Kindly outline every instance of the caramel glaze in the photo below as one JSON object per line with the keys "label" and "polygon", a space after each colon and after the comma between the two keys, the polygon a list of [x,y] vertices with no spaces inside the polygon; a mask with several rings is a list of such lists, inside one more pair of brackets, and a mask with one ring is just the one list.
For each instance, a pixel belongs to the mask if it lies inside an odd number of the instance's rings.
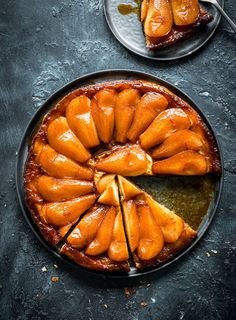
{"label": "caramel glaze", "polygon": [[194,24],[185,26],[179,26],[173,25],[173,26],[170,32],[165,36],[157,38],[153,38],[146,36],[146,44],[147,48],[151,50],[155,50],[170,46],[183,40],[186,39],[190,38],[196,31],[204,27],[213,20],[213,16],[209,14],[201,8],[199,16],[197,20]]}
{"label": "caramel glaze", "polygon": [[105,254],[98,256],[94,257],[86,255],[83,250],[81,251],[78,250],[74,248],[68,244],[64,244],[60,252],[65,255],[72,260],[79,264],[80,266],[98,271],[113,272],[128,272],[130,269],[129,264],[127,261],[119,262],[113,261]]}
{"label": "caramel glaze", "polygon": [[140,270],[153,268],[161,265],[169,261],[176,256],[176,254],[180,252],[185,248],[196,238],[197,234],[197,233],[190,228],[187,224],[184,224],[184,229],[180,237],[175,243],[171,244],[165,244],[162,250],[159,254],[159,255],[149,260],[145,260],[145,261],[140,259],[137,253],[137,249],[133,254],[133,256],[136,268]]}
{"label": "caramel glaze", "polygon": [[28,156],[26,164],[24,179],[25,193],[26,201],[33,219],[38,226],[45,239],[52,245],[55,245],[62,237],[59,230],[43,222],[38,213],[35,206],[38,203],[43,204],[44,200],[40,197],[34,184],[35,178],[43,174],[42,169],[37,165],[36,158],[33,149],[34,142],[38,139],[47,144],[47,130],[48,126],[52,121],[60,116],[65,116],[66,109],[71,100],[83,94],[90,98],[92,98],[100,89],[113,89],[119,92],[122,90],[131,88],[139,90],[140,94],[144,94],[151,91],[164,95],[169,104],[168,108],[182,108],[186,113],[191,115],[197,119],[197,123],[194,128],[194,130],[202,135],[207,142],[208,156],[210,159],[211,166],[210,171],[217,173],[221,172],[218,150],[214,139],[210,131],[195,110],[187,103],[163,86],[150,82],[139,80],[130,81],[126,80],[97,84],[77,89],[62,98],[53,108],[50,112],[46,114],[38,130],[30,143]]}

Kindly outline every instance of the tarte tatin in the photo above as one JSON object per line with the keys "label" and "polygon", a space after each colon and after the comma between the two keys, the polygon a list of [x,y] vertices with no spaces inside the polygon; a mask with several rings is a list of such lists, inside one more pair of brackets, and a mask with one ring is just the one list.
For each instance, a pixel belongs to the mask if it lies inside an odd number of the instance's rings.
{"label": "tarte tatin", "polygon": [[221,171],[218,152],[213,136],[197,112],[186,102],[164,87],[147,81],[136,80],[103,83],[77,89],[61,99],[44,118],[40,127],[32,139],[26,164],[24,177],[26,200],[32,216],[44,238],[50,245],[55,246],[60,242],[61,246],[60,253],[67,256],[81,266],[91,269],[110,272],[128,272],[130,268],[130,252],[137,269],[153,268],[168,261],[189,244],[198,234],[182,218],[155,200],[147,193],[131,182],[127,177],[146,175],[182,175],[186,176],[205,175],[210,172],[217,174]]}
{"label": "tarte tatin", "polygon": [[146,45],[148,49],[154,50],[169,46],[193,36],[196,31],[203,28],[213,20],[213,16],[207,13],[199,4],[199,0],[142,0],[141,9],[141,20],[146,40]]}

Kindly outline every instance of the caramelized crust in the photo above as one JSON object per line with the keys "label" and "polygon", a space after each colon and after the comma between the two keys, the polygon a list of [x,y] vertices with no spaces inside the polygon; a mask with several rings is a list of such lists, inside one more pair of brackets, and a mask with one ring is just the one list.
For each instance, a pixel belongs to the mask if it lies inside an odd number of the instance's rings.
{"label": "caramelized crust", "polygon": [[90,269],[98,271],[113,272],[123,272],[127,273],[130,269],[128,261],[125,261],[119,262],[111,260],[107,255],[102,255],[94,257],[86,255],[83,251],[79,251],[67,244],[64,244],[60,251],[61,254],[65,255],[72,260],[81,266]]}

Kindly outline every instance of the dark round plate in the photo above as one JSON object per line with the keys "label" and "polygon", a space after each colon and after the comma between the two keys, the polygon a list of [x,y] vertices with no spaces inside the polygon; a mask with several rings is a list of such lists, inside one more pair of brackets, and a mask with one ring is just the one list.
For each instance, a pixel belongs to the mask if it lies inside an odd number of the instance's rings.
{"label": "dark round plate", "polygon": [[[221,19],[221,15],[217,9],[212,5],[206,5],[201,3],[201,6],[214,16],[214,20],[210,23],[202,30],[194,34],[194,36],[172,46],[154,51],[151,51],[146,48],[142,26],[139,20],[139,13],[131,13],[123,16],[118,10],[118,6],[121,4],[128,4],[133,7],[137,7],[140,1],[128,0],[104,0],[104,10],[107,22],[113,34],[121,44],[123,44],[126,48],[139,55],[150,59],[159,60],[175,60],[189,55],[195,52],[203,46],[213,35]],[[222,7],[224,6],[224,0],[217,0]]]}
{"label": "dark round plate", "polygon": [[[16,184],[19,201],[25,218],[32,230],[43,245],[50,251],[60,259],[79,269],[84,270],[91,273],[108,277],[114,277],[122,278],[145,275],[161,269],[175,262],[192,248],[201,238],[212,221],[218,205],[223,185],[223,175],[214,177],[212,181],[213,185],[213,196],[211,201],[206,208],[197,224],[198,230],[198,236],[192,244],[176,256],[170,261],[154,269],[143,272],[139,272],[134,268],[127,274],[108,274],[89,270],[79,266],[68,259],[60,255],[57,247],[51,247],[42,236],[32,219],[26,204],[24,192],[24,170],[28,152],[28,147],[35,132],[42,120],[45,114],[66,94],[80,87],[103,82],[118,80],[134,80],[141,79],[154,82],[164,86],[183,99],[191,104],[191,106],[197,110],[215,138],[220,154],[220,160],[222,166],[222,156],[217,139],[208,121],[199,108],[187,95],[169,83],[152,75],[136,71],[126,70],[108,70],[93,73],[83,76],[73,81],[62,88],[52,95],[35,114],[28,125],[24,134],[18,151],[16,167]],[[146,190],[156,196],[161,197],[164,204],[166,201],[165,196],[168,189],[172,192],[180,187],[193,190],[197,189],[201,191],[201,186],[204,186],[204,181],[197,186],[200,188],[196,188],[196,179],[188,179],[184,181],[185,178],[177,177],[162,179],[163,186],[154,178],[144,178],[140,181]],[[190,217],[186,216],[187,222]]]}

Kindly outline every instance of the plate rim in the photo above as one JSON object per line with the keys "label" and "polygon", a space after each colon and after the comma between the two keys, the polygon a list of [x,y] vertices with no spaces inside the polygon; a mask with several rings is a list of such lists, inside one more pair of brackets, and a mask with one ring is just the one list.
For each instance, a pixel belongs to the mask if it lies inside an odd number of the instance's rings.
{"label": "plate rim", "polygon": [[[131,48],[124,42],[122,37],[121,37],[117,34],[116,33],[111,24],[107,12],[106,8],[108,0],[103,0],[103,9],[106,21],[109,28],[111,32],[118,42],[122,45],[129,51],[141,57],[155,61],[172,61],[181,59],[185,57],[188,57],[196,52],[205,46],[208,41],[212,38],[215,32],[218,27],[221,20],[222,16],[223,15],[219,14],[219,17],[213,29],[205,40],[198,46],[194,49],[188,52],[177,57],[160,57],[148,56],[139,52],[136,51]],[[225,0],[221,0],[222,2],[222,8],[224,9]]]}
{"label": "plate rim", "polygon": [[[155,75],[137,70],[123,69],[106,69],[88,73],[69,82],[57,90],[45,100],[36,112],[31,116],[30,120],[26,126],[21,139],[17,152],[15,170],[15,179],[17,196],[21,211],[30,228],[44,247],[45,247],[55,256],[64,262],[77,269],[84,271],[88,274],[106,278],[120,279],[138,277],[148,275],[168,267],[181,259],[185,255],[192,250],[195,245],[200,241],[210,226],[218,208],[223,190],[224,178],[224,161],[220,143],[211,124],[196,102],[186,93],[175,85]],[[222,170],[217,185],[213,207],[205,217],[206,221],[202,221],[203,224],[201,232],[195,240],[185,249],[169,261],[151,270],[141,271],[136,270],[136,273],[107,273],[88,269],[81,266],[70,260],[59,253],[56,246],[53,247],[48,244],[41,234],[37,226],[34,222],[27,207],[24,195],[23,183],[24,177],[22,174],[24,172],[25,164],[25,151],[27,154],[28,148],[28,139],[33,132],[36,124],[42,120],[39,119],[49,111],[53,101],[55,102],[62,94],[66,94],[71,91],[75,90],[74,86],[86,86],[85,81],[91,81],[91,78],[96,77],[104,77],[108,75],[114,76],[115,75],[122,74],[127,77],[129,75],[138,79],[148,79],[166,87],[176,94],[177,92],[182,98],[188,101],[191,105],[200,115],[214,136],[219,153],[219,157]],[[119,81],[116,79],[114,80],[106,80],[100,82],[115,81]]]}

